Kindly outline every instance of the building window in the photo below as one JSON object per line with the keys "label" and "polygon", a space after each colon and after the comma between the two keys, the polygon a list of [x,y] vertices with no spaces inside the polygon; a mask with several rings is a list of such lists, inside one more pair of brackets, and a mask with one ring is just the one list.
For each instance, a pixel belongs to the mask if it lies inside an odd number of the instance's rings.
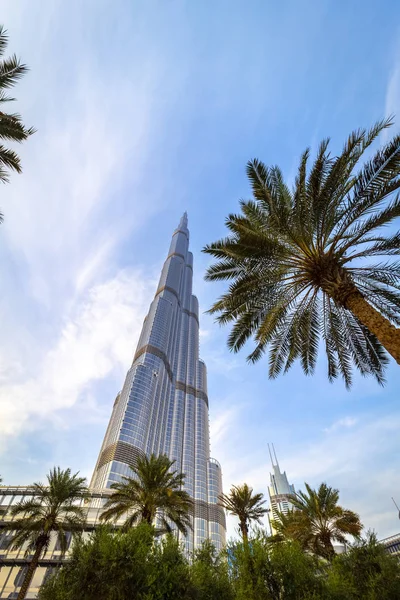
{"label": "building window", "polygon": [[12,535],[12,534],[5,533],[2,535],[0,535],[0,550],[4,550],[9,548],[9,544],[13,536]]}
{"label": "building window", "polygon": [[22,584],[25,578],[26,574],[28,570],[28,566],[23,566],[25,567],[22,567],[16,576],[14,580],[14,585],[17,587],[21,587]]}
{"label": "building window", "polygon": [[[71,540],[72,535],[71,532],[67,532],[65,533],[66,543],[66,549],[68,550]],[[59,536],[57,536],[57,540],[54,549],[54,551],[61,551],[61,541]]]}
{"label": "building window", "polygon": [[51,566],[49,567],[47,567],[43,580],[43,584],[54,574],[56,573],[57,569],[57,567]]}

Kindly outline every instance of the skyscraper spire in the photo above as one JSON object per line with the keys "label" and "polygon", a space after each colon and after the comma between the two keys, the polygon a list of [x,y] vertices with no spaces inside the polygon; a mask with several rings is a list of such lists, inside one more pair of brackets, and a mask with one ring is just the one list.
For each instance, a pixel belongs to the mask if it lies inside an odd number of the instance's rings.
{"label": "skyscraper spire", "polygon": [[[275,450],[274,444],[271,444],[273,452],[272,456],[270,445],[268,443],[268,448],[271,460],[272,467],[272,471],[270,474],[270,483],[268,490],[272,515],[273,520],[277,518],[280,513],[287,514],[291,507],[290,496],[295,493],[295,489],[293,485],[289,484],[286,472],[281,473]],[[275,529],[271,526],[272,533],[275,533]],[[274,464],[273,455],[275,459],[275,463]]]}
{"label": "skyscraper spire", "polygon": [[273,458],[272,455],[270,445],[268,442],[267,446],[268,444],[268,449],[270,457],[271,462],[271,466],[274,466]]}
{"label": "skyscraper spire", "polygon": [[[276,465],[279,469],[279,465],[275,450],[273,442],[270,447],[270,445],[268,442],[268,448],[271,461],[271,464],[274,468]],[[272,447],[273,454],[272,456],[271,449],[271,448]],[[275,458],[275,462],[274,464],[274,460]],[[274,455],[274,459],[273,457]]]}
{"label": "skyscraper spire", "polygon": [[272,444],[273,451],[274,453],[276,467],[277,465],[279,469],[279,465],[275,450],[274,445],[275,444]]}
{"label": "skyscraper spire", "polygon": [[193,523],[194,528],[185,539],[187,551],[191,551],[209,537],[217,548],[221,548],[225,541],[225,515],[218,503],[218,495],[222,493],[222,478],[220,464],[210,457],[208,418],[208,399],[206,366],[199,358],[199,320],[198,299],[192,294],[193,256],[188,249],[189,235],[186,211],[172,237],[168,254],[163,266],[155,296],[145,319],[132,365],[127,374],[122,391],[118,394],[91,482],[93,488],[106,488],[131,472],[129,467],[140,453],[167,454],[175,463],[176,470],[186,474],[185,489],[192,497],[195,503]]}
{"label": "skyscraper spire", "polygon": [[188,225],[188,216],[186,211],[185,211],[182,216],[180,220],[180,222],[178,226],[178,229],[185,228],[187,229]]}

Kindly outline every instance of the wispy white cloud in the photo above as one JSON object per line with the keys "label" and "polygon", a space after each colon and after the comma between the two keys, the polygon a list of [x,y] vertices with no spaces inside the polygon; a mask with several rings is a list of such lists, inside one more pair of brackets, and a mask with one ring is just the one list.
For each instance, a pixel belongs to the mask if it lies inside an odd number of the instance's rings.
{"label": "wispy white cloud", "polygon": [[[150,137],[154,106],[151,100],[155,78],[160,66],[151,60],[136,78],[127,77],[124,69],[114,69],[107,74],[85,52],[85,12],[79,13],[78,4],[70,8],[77,13],[73,29],[63,31],[63,2],[47,3],[48,10],[43,9],[38,34],[35,24],[39,16],[29,2],[22,11],[11,2],[6,2],[12,47],[29,63],[31,71],[18,86],[19,107],[26,122],[37,127],[38,132],[19,149],[25,171],[4,188],[1,200],[6,219],[1,229],[0,247],[7,255],[10,275],[2,280],[5,291],[0,299],[0,318],[4,324],[0,364],[0,439],[16,437],[26,430],[40,427],[44,419],[57,420],[59,412],[81,402],[93,408],[87,414],[94,414],[96,401],[91,395],[91,387],[124,364],[120,379],[128,365],[154,283],[147,267],[145,276],[139,269],[139,260],[135,271],[120,270],[115,256],[120,244],[141,227],[160,206],[155,198],[149,203],[142,202],[137,187],[143,165],[148,158],[154,141]],[[66,64],[62,44],[67,37],[71,52]],[[123,210],[127,193],[129,197],[129,211]],[[59,44],[54,43],[57,29],[60,36]],[[28,30],[23,29],[25,21],[32,24]]]}
{"label": "wispy white cloud", "polygon": [[327,433],[331,433],[337,431],[338,429],[345,428],[350,428],[354,426],[358,421],[358,419],[351,417],[348,416],[340,419],[334,422],[333,424],[323,430]]}
{"label": "wispy white cloud", "polygon": [[199,331],[199,336],[201,340],[205,340],[210,337],[211,333],[210,330],[200,328]]}
{"label": "wispy white cloud", "polygon": [[231,354],[226,352],[223,347],[219,348],[214,346],[212,350],[210,347],[204,346],[202,352],[202,356],[207,364],[208,370],[218,374],[228,376],[234,379],[241,379],[242,377],[241,373],[238,369],[239,365],[241,365],[240,359]]}
{"label": "wispy white cloud", "polygon": [[231,406],[222,411],[216,412],[210,424],[210,435],[212,443],[216,445],[222,443],[224,439],[229,433],[230,429],[234,424],[239,414],[240,408],[237,403],[233,406]]}
{"label": "wispy white cloud", "polygon": [[[41,364],[37,364],[35,377],[15,383],[14,376],[0,388],[0,437],[4,443],[8,436],[16,436],[25,430],[38,428],[50,419],[57,419],[58,411],[72,407],[79,401],[91,409],[80,412],[90,418],[96,403],[91,393],[91,385],[115,372],[121,379],[128,366],[139,335],[154,281],[150,280],[139,271],[121,271],[112,279],[91,288],[79,306],[67,319],[55,344],[46,354]],[[32,346],[32,358],[36,351]],[[64,425],[66,417],[63,413]]]}
{"label": "wispy white cloud", "polygon": [[[131,204],[129,214],[118,218],[110,209],[110,196],[118,190],[128,165],[128,157],[139,167],[146,154],[145,132],[148,110],[141,110],[146,90],[139,91],[137,123],[132,123],[132,135],[126,136],[124,118],[116,119],[113,115],[113,99],[102,82],[89,75],[77,82],[77,87],[71,92],[74,109],[59,122],[45,121],[41,129],[27,144],[23,151],[24,176],[13,179],[12,185],[7,188],[2,200],[6,213],[6,220],[3,231],[12,250],[27,265],[29,276],[29,288],[36,299],[50,306],[56,292],[65,291],[67,285],[81,290],[89,275],[99,269],[112,252],[115,244],[140,224],[155,208],[139,202]],[[141,145],[140,155],[134,154],[137,143]]]}

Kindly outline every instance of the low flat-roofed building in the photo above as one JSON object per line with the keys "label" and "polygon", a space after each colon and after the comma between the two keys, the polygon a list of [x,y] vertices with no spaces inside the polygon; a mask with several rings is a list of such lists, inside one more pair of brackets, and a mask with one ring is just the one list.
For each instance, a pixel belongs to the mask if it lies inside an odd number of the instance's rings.
{"label": "low flat-roofed building", "polygon": [[[25,556],[25,549],[11,550],[7,547],[12,533],[12,526],[8,525],[12,522],[11,507],[22,500],[32,498],[32,488],[28,486],[0,486],[0,599],[16,599],[32,555]],[[54,535],[45,554],[41,558],[26,597],[28,599],[36,598],[40,587],[44,581],[68,556],[68,550],[65,558],[62,557],[60,548],[55,535]],[[113,491],[108,489],[98,490],[91,489],[89,501],[80,500],[86,511],[86,524],[83,535],[89,535],[100,523],[100,515],[102,511],[102,506]],[[121,527],[123,519],[116,524]],[[68,545],[72,539],[69,535]]]}
{"label": "low flat-roofed building", "polygon": [[386,538],[385,538],[379,541],[379,543],[383,545],[386,548],[387,552],[393,555],[396,555],[400,557],[400,533],[397,534]]}

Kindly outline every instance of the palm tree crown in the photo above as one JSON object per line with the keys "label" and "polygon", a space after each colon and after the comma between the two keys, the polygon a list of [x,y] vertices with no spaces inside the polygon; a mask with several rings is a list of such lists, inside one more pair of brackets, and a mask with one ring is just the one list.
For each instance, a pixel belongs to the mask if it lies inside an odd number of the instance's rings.
{"label": "palm tree crown", "polygon": [[38,563],[41,554],[47,550],[52,532],[56,533],[61,553],[66,553],[68,540],[67,532],[77,533],[82,531],[85,521],[85,511],[76,504],[77,500],[86,497],[87,491],[84,478],[78,477],[78,473],[71,475],[71,469],[62,470],[58,467],[53,469],[47,477],[48,481],[48,486],[35,482],[32,487],[32,498],[20,501],[12,508],[11,515],[16,519],[11,523],[15,532],[10,543],[11,547],[17,549],[26,544],[26,553],[34,552],[34,554],[17,599],[22,600],[25,596]]}
{"label": "palm tree crown", "polygon": [[[19,59],[14,55],[8,58],[3,58],[8,42],[8,37],[6,31],[3,26],[0,26],[0,107],[7,103],[16,100],[7,95],[5,90],[13,87],[28,70],[26,65],[20,63]],[[0,110],[0,139],[11,141],[21,142],[25,140],[34,133],[34,129],[25,127],[19,114],[9,114]],[[11,169],[19,173],[21,172],[21,165],[19,156],[13,151],[0,144],[0,181],[8,182],[8,174],[7,170]]]}
{"label": "palm tree crown", "polygon": [[[361,156],[383,130],[393,124],[389,119],[378,123],[370,130],[357,130],[350,135],[340,155],[332,158],[328,150],[329,139],[322,142],[312,167],[308,170],[309,150],[304,151],[292,191],[286,185],[279,167],[268,167],[256,159],[248,162],[247,171],[252,187],[254,200],[240,202],[241,214],[228,216],[226,223],[230,236],[204,247],[204,251],[218,260],[207,271],[207,280],[232,280],[229,290],[209,309],[221,324],[234,323],[227,343],[235,353],[254,335],[256,346],[247,359],[257,361],[269,346],[269,377],[276,377],[282,370],[287,371],[298,358],[306,375],[314,372],[319,343],[322,337],[327,356],[329,381],[341,374],[347,386],[351,385],[352,363],[363,375],[373,374],[381,384],[387,359],[384,348],[400,363],[400,321],[400,263],[391,259],[400,253],[400,232],[385,233],[382,228],[391,224],[400,214],[400,196],[394,192],[400,188],[400,134],[376,151],[372,158],[357,170]],[[366,263],[365,259],[377,258],[377,262]]]}
{"label": "palm tree crown", "polygon": [[170,470],[174,463],[165,455],[156,456],[152,453],[149,457],[140,455],[135,464],[130,466],[134,477],[124,477],[122,482],[112,484],[111,488],[115,490],[104,506],[104,511],[100,518],[104,520],[116,520],[126,514],[125,529],[130,527],[141,521],[147,521],[150,525],[154,524],[156,516],[160,518],[164,530],[171,531],[171,523],[185,535],[191,526],[191,517],[193,506],[193,501],[187,492],[182,489],[185,479],[185,474]]}
{"label": "palm tree crown", "polygon": [[304,548],[327,559],[332,559],[334,552],[332,541],[337,541],[343,544],[347,542],[346,535],[358,537],[362,529],[362,525],[357,514],[338,505],[339,492],[323,483],[319,486],[318,490],[313,490],[306,482],[305,486],[308,493],[300,492],[289,498],[294,509],[286,515],[282,514],[272,523],[280,536],[298,540]]}
{"label": "palm tree crown", "polygon": [[253,489],[245,483],[243,485],[233,486],[228,494],[223,494],[219,496],[220,503],[223,508],[239,519],[239,527],[244,541],[246,542],[248,538],[249,524],[253,521],[259,522],[267,510],[263,505],[265,503],[262,493],[253,494]]}

